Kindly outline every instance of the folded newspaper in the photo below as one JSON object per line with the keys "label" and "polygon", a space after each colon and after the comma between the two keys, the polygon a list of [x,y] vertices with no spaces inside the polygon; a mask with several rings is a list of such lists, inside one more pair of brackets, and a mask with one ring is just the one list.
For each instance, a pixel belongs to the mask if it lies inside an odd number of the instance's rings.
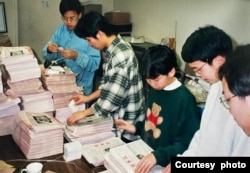
{"label": "folded newspaper", "polygon": [[[138,162],[145,156],[152,152],[153,150],[151,147],[146,144],[143,140],[140,139],[135,141],[116,147],[110,149],[109,153],[105,154],[104,157],[104,165],[107,170],[108,173],[134,173],[134,171]],[[151,169],[149,173],[161,173],[163,168],[161,166],[157,165]]]}
{"label": "folded newspaper", "polygon": [[83,145],[82,150],[83,148],[83,156],[89,163],[95,165],[93,166],[98,166],[103,165],[104,159],[104,155],[108,153],[111,150],[109,149],[122,145],[126,144],[118,137],[112,137],[108,139],[100,142],[91,144]]}

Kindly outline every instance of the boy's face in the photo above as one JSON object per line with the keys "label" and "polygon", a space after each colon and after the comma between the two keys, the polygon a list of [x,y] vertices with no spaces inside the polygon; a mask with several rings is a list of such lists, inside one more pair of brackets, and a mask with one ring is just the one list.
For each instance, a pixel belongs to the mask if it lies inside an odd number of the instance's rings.
{"label": "boy's face", "polygon": [[110,45],[106,45],[108,44],[104,41],[106,41],[106,36],[105,38],[103,32],[99,31],[98,32],[96,35],[96,39],[95,37],[86,37],[86,39],[88,42],[88,44],[94,48],[99,49],[97,50],[102,50],[108,47]]}
{"label": "boy's face", "polygon": [[170,84],[176,79],[172,77],[170,77],[167,75],[159,75],[157,78],[153,79],[146,79],[147,83],[153,88],[156,90],[161,90],[163,89]]}
{"label": "boy's face", "polygon": [[201,78],[205,81],[211,84],[216,83],[218,80],[219,82],[218,73],[219,69],[221,65],[225,62],[225,59],[223,57],[219,56],[215,58],[214,58],[211,64],[209,64],[205,62],[198,60],[187,64],[193,69],[193,70],[195,73],[195,75]]}
{"label": "boy's face", "polygon": [[62,15],[62,19],[64,23],[67,27],[69,30],[73,30],[78,22],[80,17],[75,11],[67,11],[64,15],[63,17]]}
{"label": "boy's face", "polygon": [[245,98],[241,98],[237,96],[233,96],[235,95],[229,90],[227,81],[223,77],[222,82],[224,98],[221,100],[225,100],[223,104],[228,108],[230,112],[233,116],[235,120],[238,124],[244,131],[249,137],[250,135],[250,96],[246,96]]}

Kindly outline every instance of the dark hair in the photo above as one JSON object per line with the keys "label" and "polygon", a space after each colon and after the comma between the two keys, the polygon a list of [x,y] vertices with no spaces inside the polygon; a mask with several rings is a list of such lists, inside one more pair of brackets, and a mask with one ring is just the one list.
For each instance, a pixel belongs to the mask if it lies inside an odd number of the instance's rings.
{"label": "dark hair", "polygon": [[224,63],[221,67],[219,71],[219,78],[221,79],[224,77],[228,84],[229,89],[233,94],[237,96],[244,97],[250,95],[250,44],[246,44],[248,45],[243,45],[237,46],[235,50],[231,53],[228,54],[229,60]]}
{"label": "dark hair", "polygon": [[81,4],[79,0],[61,0],[59,7],[59,10],[62,16],[64,16],[64,14],[68,11],[74,11],[78,14],[80,14],[82,12],[82,8]]}
{"label": "dark hair", "polygon": [[154,79],[158,77],[160,75],[165,75],[169,73],[172,69],[173,68],[177,69],[178,67],[177,63],[177,59],[174,51],[168,47],[166,46],[161,45],[157,45],[152,47],[151,47],[145,51],[142,57],[143,57],[143,64],[141,68],[141,70],[142,76],[146,79]]}
{"label": "dark hair", "polygon": [[74,30],[75,34],[79,37],[85,38],[88,37],[92,37],[96,38],[98,31],[102,31],[103,32],[108,36],[115,35],[117,34],[113,27],[110,23],[108,19],[97,12],[91,11],[90,11],[81,18],[76,26]]}
{"label": "dark hair", "polygon": [[190,35],[185,42],[182,48],[181,54],[183,59],[186,63],[190,63],[199,60],[211,64],[212,60],[217,56],[220,55],[224,57],[227,52],[232,50],[233,49],[232,42],[231,38],[222,30],[216,27],[211,25],[208,25],[204,27],[201,27]]}

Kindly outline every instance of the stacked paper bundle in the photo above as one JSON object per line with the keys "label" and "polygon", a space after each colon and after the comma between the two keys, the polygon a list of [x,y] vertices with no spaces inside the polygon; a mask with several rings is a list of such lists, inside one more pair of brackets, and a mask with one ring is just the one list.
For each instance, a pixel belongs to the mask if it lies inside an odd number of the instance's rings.
{"label": "stacked paper bundle", "polygon": [[104,155],[107,154],[110,150],[112,148],[126,144],[118,137],[112,137],[97,143],[83,145],[83,151],[82,149],[83,156],[89,163],[95,166],[99,166],[104,164]]}
{"label": "stacked paper bundle", "polygon": [[49,91],[43,91],[45,92],[35,94],[23,95],[22,98],[22,102],[23,110],[30,112],[52,112],[56,109],[54,109],[54,105],[52,95],[53,94]]}
{"label": "stacked paper bundle", "polygon": [[18,98],[14,98],[16,99],[8,99],[3,102],[1,100],[0,107],[0,136],[3,135],[7,135],[11,134],[11,129],[13,122],[14,115],[20,111],[20,106],[18,104],[22,101]]}
{"label": "stacked paper bundle", "polygon": [[[110,149],[109,153],[105,154],[104,157],[104,165],[108,172],[113,173],[134,173],[134,170],[136,166],[140,159],[153,151],[153,149],[146,144],[143,140],[139,139],[139,140],[128,143],[124,145],[118,146]],[[152,169],[150,173],[154,172]]]}
{"label": "stacked paper bundle", "polygon": [[24,80],[35,78],[40,78],[41,76],[41,71],[36,58],[35,57],[31,48],[27,46],[21,46],[19,47],[0,47],[1,55],[0,53],[2,64],[4,64],[6,68],[6,69],[10,75],[10,81],[13,82],[18,82]]}
{"label": "stacked paper bundle", "polygon": [[72,100],[68,105],[68,107],[56,109],[55,116],[60,122],[65,123],[68,116],[75,112],[80,110],[84,110],[85,108],[85,104],[75,105],[75,102]]}
{"label": "stacked paper bundle", "polygon": [[6,135],[11,134],[11,127],[13,122],[13,118],[16,113],[20,111],[20,108],[18,104],[19,104],[21,100],[19,98],[15,98],[13,99],[9,98],[5,95],[3,91],[2,76],[1,69],[0,71],[0,136],[2,135]]}
{"label": "stacked paper bundle", "polygon": [[83,144],[92,144],[98,142],[100,142],[111,137],[115,137],[115,133],[111,130],[113,130],[113,121],[111,117],[98,117],[93,115],[79,121],[73,125],[72,126],[66,125],[65,134],[65,138],[70,142],[76,141],[76,140],[81,142]]}
{"label": "stacked paper bundle", "polygon": [[63,139],[64,125],[58,121],[52,116],[48,114],[44,113],[36,113],[21,111],[14,117],[14,122],[12,128],[12,136],[17,145],[18,145],[28,160],[29,159],[34,159],[41,158],[61,153],[63,153]]}
{"label": "stacked paper bundle", "polygon": [[68,107],[69,102],[69,98],[74,94],[78,93],[82,93],[82,87],[78,87],[76,83],[76,75],[69,69],[57,66],[52,66],[44,70],[44,73],[42,79],[43,79],[44,87],[48,90],[52,92],[53,96],[54,105],[55,109],[63,108]]}
{"label": "stacked paper bundle", "polygon": [[4,72],[4,80],[6,85],[4,86],[5,94],[10,97],[19,97],[22,101],[20,105],[22,110],[26,110],[32,112],[51,112],[55,110],[54,108],[52,95],[47,91],[44,88],[41,81],[41,69],[35,56],[31,48],[27,46],[21,46],[19,47],[0,47],[2,66],[1,70]]}
{"label": "stacked paper bundle", "polygon": [[42,85],[42,83],[39,78],[31,78],[33,79],[28,79],[17,82],[8,82],[8,86],[10,87],[10,90],[7,90],[6,93],[7,95],[20,97],[24,95],[26,95],[40,93],[44,92],[45,90]]}

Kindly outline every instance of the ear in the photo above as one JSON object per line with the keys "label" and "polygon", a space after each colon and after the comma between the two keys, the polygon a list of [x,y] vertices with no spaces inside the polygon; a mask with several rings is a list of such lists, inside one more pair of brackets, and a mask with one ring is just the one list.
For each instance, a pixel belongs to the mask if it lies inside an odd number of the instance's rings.
{"label": "ear", "polygon": [[80,19],[82,16],[82,12],[80,13],[78,18]]}
{"label": "ear", "polygon": [[225,62],[226,61],[225,57],[224,57],[220,55],[219,55],[215,57],[213,63],[216,63],[214,65],[218,66],[218,67],[222,66]]}
{"label": "ear", "polygon": [[176,72],[176,69],[174,68],[172,68],[170,72],[168,74],[169,77],[174,77]]}
{"label": "ear", "polygon": [[103,32],[99,30],[97,33],[96,38],[98,39],[102,38],[104,33]]}
{"label": "ear", "polygon": [[250,95],[249,95],[245,97],[246,102],[249,108],[250,106]]}

